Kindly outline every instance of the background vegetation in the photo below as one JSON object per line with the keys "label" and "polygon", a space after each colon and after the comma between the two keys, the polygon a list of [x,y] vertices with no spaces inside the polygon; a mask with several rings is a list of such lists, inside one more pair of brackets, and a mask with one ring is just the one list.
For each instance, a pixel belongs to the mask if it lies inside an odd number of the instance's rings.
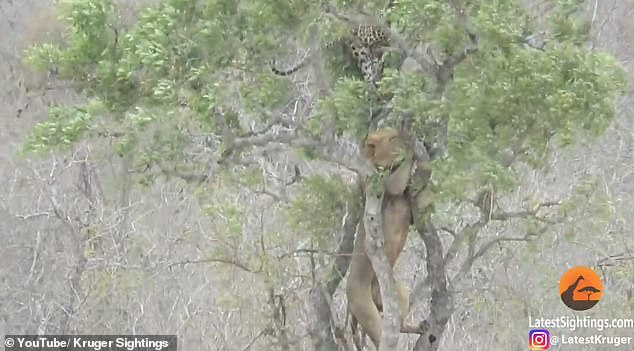
{"label": "background vegetation", "polygon": [[[379,102],[341,51],[323,49],[320,60],[286,80],[271,74],[267,62],[274,56],[290,61],[342,33],[343,23],[316,2],[66,0],[55,3],[25,0],[1,2],[0,49],[3,75],[0,160],[1,165],[0,232],[3,237],[0,301],[0,331],[7,333],[178,333],[183,350],[333,350],[331,326],[343,327],[346,307],[342,280],[361,202],[354,188],[358,141],[369,129],[369,116],[389,114],[387,125],[411,117],[415,135],[443,149],[432,163],[436,201],[431,219],[441,241],[452,306],[439,349],[457,351],[476,344],[493,349],[525,349],[528,317],[552,317],[572,313],[559,300],[556,288],[559,276],[572,265],[586,265],[601,271],[605,293],[599,305],[583,314],[603,318],[631,317],[634,311],[634,269],[631,233],[634,203],[632,93],[630,86],[634,53],[634,4],[630,1],[399,1],[387,12],[383,1],[367,1],[364,11],[390,19],[401,49],[390,53],[379,90],[390,102]],[[412,320],[427,318],[432,311],[427,248],[419,235],[411,235],[397,273],[411,288]],[[330,4],[341,13],[358,15],[357,2],[337,1]],[[417,337],[401,335],[400,348],[412,349]],[[624,335],[622,330],[605,330],[604,335]],[[578,335],[595,334],[593,330],[579,330]]]}

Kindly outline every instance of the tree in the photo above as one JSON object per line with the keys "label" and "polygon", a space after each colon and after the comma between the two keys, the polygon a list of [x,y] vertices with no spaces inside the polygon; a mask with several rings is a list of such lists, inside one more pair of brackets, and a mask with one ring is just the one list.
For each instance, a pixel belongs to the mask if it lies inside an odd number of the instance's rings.
{"label": "tree", "polygon": [[579,289],[578,292],[584,292],[588,294],[588,301],[590,301],[590,296],[593,294],[600,292],[601,291],[592,286],[586,286],[586,287]]}
{"label": "tree", "polygon": [[[42,44],[27,52],[32,66],[53,72],[59,80],[70,82],[85,98],[79,103],[51,108],[49,119],[37,125],[23,147],[27,154],[65,150],[81,142],[110,141],[141,184],[180,178],[206,191],[211,215],[225,214],[227,233],[239,233],[240,207],[213,204],[209,179],[221,179],[226,189],[265,193],[285,202],[287,188],[299,187],[299,195],[289,198],[288,221],[297,238],[310,238],[310,256],[333,247],[332,233],[343,233],[335,252],[349,254],[356,223],[362,218],[358,191],[342,180],[349,170],[364,176],[372,172],[345,142],[355,142],[380,120],[393,125],[408,124],[413,138],[435,145],[431,162],[436,210],[419,214],[415,227],[426,246],[426,265],[432,300],[428,330],[417,342],[415,350],[436,350],[453,309],[453,296],[447,285],[460,282],[476,260],[498,243],[529,240],[542,235],[574,209],[574,198],[554,203],[531,199],[526,209],[503,209],[496,201],[517,186],[523,168],[544,169],[553,149],[582,143],[601,135],[614,118],[616,102],[625,85],[623,70],[612,56],[586,47],[589,23],[582,13],[580,0],[551,1],[549,13],[536,17],[514,0],[360,2],[338,1],[325,7],[309,1],[273,2],[166,0],[142,11],[138,18],[124,19],[123,10],[110,0],[67,0],[59,6],[61,17],[68,27],[65,45]],[[356,19],[361,12],[391,22],[393,42],[377,92],[359,79],[345,56],[318,47],[341,33],[346,18]],[[315,351],[337,349],[331,331],[329,302],[348,266],[345,254],[327,262],[325,256],[317,255],[321,273],[313,276],[309,307],[314,317],[309,331]],[[311,63],[308,93],[271,74],[266,64],[281,46],[310,48],[318,59]],[[274,189],[259,190],[258,184],[271,182],[258,174],[272,155],[301,155],[310,163],[320,162],[334,177],[296,173],[291,179],[278,180]],[[288,327],[280,312],[283,300],[277,297],[276,269],[260,251],[242,252],[247,262],[258,262],[269,290],[275,338],[288,346]],[[484,230],[500,221],[520,221],[525,227],[524,234],[486,238]],[[395,327],[393,292],[383,288],[386,330]],[[382,350],[397,342],[397,334],[384,332]],[[236,262],[217,251],[209,262]],[[441,233],[452,234],[450,247],[443,249]],[[461,224],[476,209],[479,218]],[[378,270],[382,287],[390,279]],[[593,190],[590,184],[577,194]]]}

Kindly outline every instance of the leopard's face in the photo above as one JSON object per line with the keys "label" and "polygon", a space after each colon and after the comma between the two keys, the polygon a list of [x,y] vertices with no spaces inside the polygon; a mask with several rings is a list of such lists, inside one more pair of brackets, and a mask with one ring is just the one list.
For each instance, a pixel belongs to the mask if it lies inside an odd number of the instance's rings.
{"label": "leopard's face", "polygon": [[356,61],[358,67],[366,81],[372,84],[376,83],[382,71],[383,65],[383,59],[384,47],[389,46],[390,38],[390,32],[378,26],[365,24],[362,24],[355,27],[351,30],[350,37],[345,41],[353,57]]}
{"label": "leopard's face", "polygon": [[364,80],[374,85],[379,79],[383,65],[383,51],[379,48],[373,49],[372,47],[363,43],[359,38],[355,38],[346,42],[356,63],[363,76]]}

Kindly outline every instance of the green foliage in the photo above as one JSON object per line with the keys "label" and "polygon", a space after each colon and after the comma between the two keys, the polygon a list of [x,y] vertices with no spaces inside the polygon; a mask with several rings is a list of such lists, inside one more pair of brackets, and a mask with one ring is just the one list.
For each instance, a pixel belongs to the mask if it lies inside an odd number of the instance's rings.
{"label": "green foliage", "polygon": [[574,41],[557,43],[544,52],[514,42],[514,38],[523,28],[513,28],[509,19],[509,27],[500,27],[500,16],[481,21],[485,33],[495,31],[490,37],[482,37],[480,50],[474,57],[456,70],[452,84],[448,87],[446,103],[433,107],[427,112],[449,122],[449,149],[452,159],[434,166],[435,178],[440,180],[441,192],[450,197],[459,197],[473,185],[492,182],[504,189],[512,188],[516,178],[513,170],[503,161],[511,150],[519,156],[515,159],[537,168],[544,167],[552,148],[558,146],[551,139],[561,146],[576,144],[603,133],[614,117],[617,100],[626,85],[622,69],[613,57],[577,46]]}
{"label": "green foliage", "polygon": [[145,272],[138,270],[126,270],[110,268],[104,269],[97,268],[85,272],[82,282],[84,289],[91,292],[86,295],[82,305],[82,309],[78,312],[87,316],[95,314],[108,319],[108,322],[101,322],[97,321],[92,327],[104,330],[110,326],[109,322],[119,325],[125,325],[129,323],[130,319],[129,310],[122,306],[129,306],[129,303],[136,298],[138,292],[142,289],[151,288],[153,284]]}
{"label": "green foliage", "polygon": [[447,3],[434,0],[426,0],[422,1],[416,0],[404,0],[398,2],[397,6],[393,9],[389,15],[390,20],[396,24],[399,31],[408,39],[414,41],[425,41],[432,37],[435,30],[445,20],[451,17],[451,11]]}
{"label": "green foliage", "polygon": [[[220,140],[223,126],[229,126],[237,136],[241,133],[238,117],[253,116],[261,121],[286,103],[292,84],[269,73],[266,62],[282,46],[292,46],[289,36],[306,45],[308,28],[319,27],[322,42],[342,34],[342,24],[322,14],[318,2],[304,0],[284,2],[166,0],[141,12],[139,18],[129,26],[119,22],[119,10],[111,0],[65,0],[59,8],[61,18],[67,26],[67,42],[60,46],[47,44],[28,50],[27,57],[35,68],[56,72],[60,78],[74,81],[86,100],[79,104],[52,108],[50,118],[36,126],[24,146],[24,151],[40,153],[106,135],[114,138],[115,152],[132,158],[139,172],[157,164],[169,164],[177,170],[182,164],[182,155],[193,134],[206,134]],[[392,97],[391,104],[397,117],[407,115],[414,117],[413,133],[429,142],[435,139],[444,124],[448,125],[449,158],[433,162],[437,202],[456,203],[485,184],[502,191],[513,188],[518,178],[511,161],[524,163],[534,168],[544,168],[554,147],[576,145],[602,134],[614,118],[617,99],[625,88],[624,72],[614,57],[586,47],[590,25],[580,10],[581,0],[558,0],[547,21],[539,21],[539,29],[517,0],[468,1],[400,0],[388,15],[408,44],[431,42],[445,58],[462,52],[469,42],[467,31],[477,34],[479,49],[455,68],[452,80],[439,87],[433,77],[413,73],[403,74],[388,66],[379,87],[380,94]],[[334,125],[339,135],[363,136],[367,131],[370,116],[378,107],[376,96],[352,69],[341,52],[323,52],[335,84],[330,95],[319,98],[319,104],[304,130],[318,137],[325,126]],[[331,180],[312,180],[290,214],[296,224],[308,217],[305,229],[325,237],[334,227],[332,210],[341,204],[327,188],[342,189]],[[545,31],[545,50],[534,49],[523,42],[528,34]],[[334,1],[341,8],[353,9],[360,1]],[[383,7],[382,1],[371,1],[365,8],[377,11]],[[323,212],[324,220],[313,214],[316,206]]]}
{"label": "green foliage", "polygon": [[232,175],[236,182],[247,188],[255,188],[258,184],[262,184],[264,180],[261,171],[254,169],[244,168],[246,169],[241,169],[234,171]]}
{"label": "green foliage", "polygon": [[[256,66],[261,55],[278,44],[274,37],[283,32],[294,31],[299,38],[311,22],[306,19],[320,12],[314,3],[298,1],[290,3],[276,2],[258,4],[221,1],[202,2],[187,0],[166,1],[143,11],[135,24],[128,30],[116,21],[117,9],[110,0],[66,0],[60,8],[60,16],[68,26],[68,45],[62,48],[49,45],[33,48],[28,55],[34,66],[41,69],[55,66],[64,78],[88,78],[82,90],[120,114],[136,106],[149,104],[169,106],[185,93],[198,112],[227,104],[236,90],[226,88],[237,76],[227,75],[227,68],[238,69],[251,74],[237,85],[247,109],[270,108],[279,105],[285,97],[283,82]],[[605,118],[596,120],[595,114],[603,112],[613,101],[602,97],[622,85],[622,78],[615,62],[604,54],[588,51],[577,45],[583,38],[582,31],[572,28],[580,1],[562,0],[552,17],[554,37],[547,53],[523,47],[518,39],[531,28],[526,12],[513,0],[496,0],[461,4],[479,38],[481,49],[469,63],[460,66],[449,92],[451,105],[441,106],[429,98],[429,88],[422,77],[399,77],[400,84],[389,84],[398,73],[387,73],[381,92],[395,94],[395,107],[399,112],[426,111],[426,116],[447,120],[456,128],[454,146],[460,149],[475,138],[472,134],[483,134],[483,120],[473,115],[494,102],[503,106],[496,115],[488,117],[492,123],[504,125],[500,133],[508,140],[505,127],[516,130],[516,120],[527,114],[541,117],[545,110],[548,122],[540,126],[542,130],[552,127],[561,114],[586,118],[580,123],[587,129],[597,131],[606,125]],[[389,15],[408,40],[431,40],[447,54],[462,49],[467,41],[464,20],[449,3],[435,0],[398,2]],[[363,129],[368,111],[368,92],[358,80],[349,77],[337,82],[331,101],[323,101],[324,116],[334,115],[339,130]],[[326,41],[341,34],[342,24],[319,15],[314,17],[329,24],[321,27]],[[521,111],[549,96],[548,106],[538,111]],[[543,142],[534,142],[536,164],[544,153]],[[344,9],[356,6],[356,0],[336,3]],[[365,4],[368,9],[379,9],[383,5],[378,1]],[[587,113],[568,112],[568,107],[591,110]],[[562,141],[569,142],[573,135],[563,130]],[[554,127],[570,127],[570,122],[560,121]],[[546,92],[535,91],[535,86],[552,88]],[[587,102],[579,106],[578,101],[587,98]],[[327,59],[338,56],[329,54]]]}
{"label": "green foliage", "polygon": [[[572,194],[562,205],[557,208],[559,218],[565,219],[564,226],[564,239],[570,241],[583,237],[592,236],[604,231],[605,226],[614,218],[615,211],[611,202],[600,183],[600,179],[596,178],[592,178],[584,181],[575,188]],[[589,212],[593,216],[586,216]]]}
{"label": "green foliage", "polygon": [[[242,231],[242,221],[243,211],[238,204],[231,202],[227,202],[225,203],[208,205],[203,208],[205,213],[210,216],[221,220],[223,233],[226,233],[227,237],[233,237],[239,241]],[[240,244],[237,240],[236,244]]]}
{"label": "green foliage", "polygon": [[352,210],[351,206],[348,202],[352,196],[349,187],[344,184],[339,177],[329,177],[314,176],[304,179],[300,184],[299,194],[293,201],[291,205],[287,210],[287,215],[291,228],[300,233],[301,237],[309,236],[316,240],[320,245],[327,244],[331,246],[335,228],[340,228],[342,215]]}
{"label": "green foliage", "polygon": [[[255,111],[263,109],[266,110],[273,108],[281,104],[288,98],[287,89],[286,90],[287,84],[283,81],[274,76],[267,71],[265,74],[257,75],[260,79],[252,85],[243,85],[241,88],[242,95],[245,106],[250,109]],[[225,98],[230,99],[230,95]]]}
{"label": "green foliage", "polygon": [[358,131],[366,129],[369,121],[368,117],[373,107],[378,107],[373,104],[371,93],[365,83],[357,79],[343,78],[335,83],[333,97],[320,100],[319,109],[315,116],[309,121],[308,126],[310,131],[318,135],[324,123],[328,120],[334,120],[337,134],[341,135],[345,131]]}
{"label": "green foliage", "polygon": [[114,58],[111,43],[116,37],[115,26],[115,8],[112,2],[108,0],[64,0],[59,3],[59,17],[67,26],[67,45],[63,47],[47,44],[34,48],[26,53],[27,59],[34,67],[42,69],[47,68],[55,68],[60,77],[67,79],[92,79],[92,71],[100,61]]}
{"label": "green foliage", "polygon": [[35,69],[39,71],[43,71],[48,69],[53,68],[64,59],[63,55],[64,53],[59,47],[53,44],[46,43],[39,46],[33,47],[28,50],[25,54],[25,61],[29,64]]}
{"label": "green foliage", "polygon": [[242,307],[243,302],[234,294],[230,291],[228,290],[227,292],[221,293],[217,300],[218,305],[226,309],[238,309]]}
{"label": "green foliage", "polygon": [[[153,8],[144,9],[135,23],[129,28],[118,22],[117,9],[110,0],[67,0],[59,7],[60,17],[68,28],[67,43],[60,47],[48,44],[27,51],[27,58],[34,68],[54,70],[62,78],[81,82],[78,87],[89,99],[106,107],[107,111],[98,116],[98,123],[108,129],[116,129],[129,113],[139,109],[167,109],[168,115],[182,99],[192,103],[193,112],[176,117],[200,122],[198,127],[206,131],[215,130],[219,125],[209,117],[209,110],[230,106],[238,91],[226,87],[237,79],[229,71],[241,70],[245,73],[263,69],[260,58],[267,55],[253,55],[255,47],[273,47],[275,33],[305,10],[305,2],[290,3],[276,2],[258,4],[221,1],[204,2],[187,0],[166,1]],[[268,74],[257,74],[236,87],[245,94],[242,98],[248,107],[255,109],[279,104],[286,95],[281,81]],[[119,152],[134,154],[141,145],[131,142],[148,129],[164,121],[160,118],[144,124],[129,123],[122,132]],[[38,145],[26,145],[25,150],[53,148],[69,139],[71,143],[81,140],[76,134],[68,136],[44,139],[36,136],[28,141],[39,141]],[[65,124],[60,113],[54,112],[51,117],[59,124]],[[198,128],[182,119],[178,124],[194,131]],[[54,128],[45,122],[35,130]]]}
{"label": "green foliage", "polygon": [[584,0],[558,0],[558,5],[555,15],[551,17],[551,23],[555,38],[563,42],[572,42],[582,46],[589,37],[591,27],[591,23],[590,19],[579,15],[583,10]]}
{"label": "green foliage", "polygon": [[100,106],[79,106],[75,107],[55,106],[50,109],[50,120],[37,124],[29,137],[23,146],[22,154],[40,154],[47,153],[51,144],[65,150],[82,137],[85,132],[90,128],[93,118],[98,111]]}
{"label": "green foliage", "polygon": [[382,169],[378,169],[375,173],[370,176],[366,181],[366,187],[365,191],[368,196],[380,196],[384,190],[383,184],[383,180],[389,175],[389,171]]}

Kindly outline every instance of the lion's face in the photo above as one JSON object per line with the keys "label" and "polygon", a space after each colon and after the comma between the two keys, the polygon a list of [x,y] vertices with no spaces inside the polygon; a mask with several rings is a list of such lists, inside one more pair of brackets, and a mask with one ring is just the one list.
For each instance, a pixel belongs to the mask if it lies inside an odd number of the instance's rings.
{"label": "lion's face", "polygon": [[376,168],[386,168],[390,169],[394,167],[399,155],[399,152],[403,146],[402,138],[401,138],[396,130],[392,128],[385,128],[369,134],[365,140],[360,153],[369,160]]}

